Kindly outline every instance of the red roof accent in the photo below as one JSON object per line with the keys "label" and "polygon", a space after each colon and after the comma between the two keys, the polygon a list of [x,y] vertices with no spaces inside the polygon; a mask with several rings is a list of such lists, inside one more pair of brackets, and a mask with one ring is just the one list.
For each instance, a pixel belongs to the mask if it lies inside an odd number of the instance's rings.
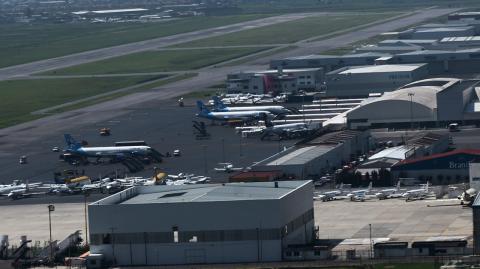
{"label": "red roof accent", "polygon": [[458,154],[465,154],[480,155],[480,149],[458,149],[460,150],[455,150],[443,153],[435,154],[429,156],[421,157],[413,159],[406,159],[399,162],[392,166],[397,166],[414,163],[438,158],[450,156]]}

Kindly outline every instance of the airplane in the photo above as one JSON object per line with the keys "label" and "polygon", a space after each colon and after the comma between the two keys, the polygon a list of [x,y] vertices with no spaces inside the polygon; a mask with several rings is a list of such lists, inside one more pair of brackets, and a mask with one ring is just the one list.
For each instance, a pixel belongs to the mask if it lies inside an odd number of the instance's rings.
{"label": "airplane", "polygon": [[201,100],[197,101],[197,106],[200,112],[196,115],[199,117],[210,119],[213,121],[220,121],[233,122],[237,121],[244,122],[248,122],[261,119],[266,116],[270,118],[274,118],[274,115],[267,111],[256,110],[254,111],[248,111],[226,112],[213,112],[208,109]]}
{"label": "airplane", "polygon": [[28,181],[25,183],[19,183],[19,181],[14,181],[12,184],[8,185],[4,185],[0,186],[0,196],[5,196],[12,199],[18,199],[34,195],[37,193],[32,193],[30,192],[30,188],[35,187],[42,185],[42,183],[37,183],[29,184]]}
{"label": "airplane", "polygon": [[279,124],[275,125],[269,120],[266,117],[264,120],[265,124],[265,128],[263,131],[263,135],[261,138],[262,140],[269,136],[275,135],[282,139],[285,138],[290,138],[299,137],[305,135],[314,130],[313,126],[311,122],[308,123],[304,122],[299,123]]}
{"label": "airplane", "polygon": [[366,194],[371,192],[372,186],[372,182],[370,182],[367,189],[352,191],[351,192],[347,194],[347,198],[351,198],[349,199],[353,201],[355,200],[359,200],[364,201],[366,197]]}
{"label": "airplane", "polygon": [[336,198],[337,197],[342,195],[343,193],[343,183],[341,183],[337,190],[326,192],[317,196],[314,197],[314,200],[320,200],[324,202],[329,201],[335,200]]}
{"label": "airplane", "polygon": [[149,156],[155,155],[156,152],[151,147],[142,145],[136,146],[121,146],[99,147],[87,147],[78,142],[69,134],[64,135],[68,147],[65,152],[82,157],[94,157],[98,159],[105,157],[116,158],[121,159],[126,157]]}
{"label": "airplane", "polygon": [[385,189],[381,190],[377,193],[374,195],[380,200],[392,198],[398,198],[402,196],[402,194],[398,193],[400,190],[400,181],[398,181],[396,187],[397,188]]}
{"label": "airplane", "polygon": [[419,199],[423,199],[427,197],[430,193],[429,192],[429,182],[427,182],[421,189],[417,189],[408,191],[403,194],[402,193],[402,197],[406,199],[406,201],[414,200]]}
{"label": "airplane", "polygon": [[223,167],[219,168],[214,168],[215,171],[219,172],[223,172],[230,173],[236,171],[240,171],[244,169],[241,167],[233,167],[235,166],[231,163],[217,163]]}
{"label": "airplane", "polygon": [[220,99],[218,96],[213,96],[214,106],[214,111],[219,112],[231,112],[252,111],[267,111],[269,112],[277,115],[282,114],[287,114],[291,112],[290,110],[282,106],[250,106],[230,107],[226,106]]}

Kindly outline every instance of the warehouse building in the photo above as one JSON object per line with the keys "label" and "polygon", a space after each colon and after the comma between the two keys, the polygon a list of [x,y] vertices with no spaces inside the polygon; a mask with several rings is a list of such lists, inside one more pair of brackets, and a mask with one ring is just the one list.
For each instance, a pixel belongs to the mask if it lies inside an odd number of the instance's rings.
{"label": "warehouse building", "polygon": [[280,68],[278,67],[291,69],[298,68],[323,68],[324,72],[328,72],[347,66],[354,66],[373,65],[378,58],[385,56],[389,56],[389,54],[381,53],[360,53],[356,54],[349,54],[340,56],[338,55],[312,55],[293,57],[277,60],[272,60],[270,63],[270,68],[275,69]]}
{"label": "warehouse building", "polygon": [[172,186],[136,186],[93,203],[88,206],[91,257],[88,261],[89,265],[99,264],[99,259],[108,264],[134,266],[186,264],[199,264],[282,261],[285,249],[292,245],[307,245],[313,242],[315,234],[313,208],[313,185],[311,181],[281,181],[283,182],[238,183]]}
{"label": "warehouse building", "polygon": [[356,171],[364,175],[368,172],[371,175],[373,171],[377,171],[377,173],[382,169],[390,171],[391,167],[400,162],[407,159],[413,159],[428,156],[439,153],[442,153],[448,150],[449,146],[449,135],[443,135],[427,132],[416,136],[404,142],[404,144],[393,147],[388,147],[370,156],[367,161],[357,166]]}
{"label": "warehouse building", "polygon": [[453,13],[448,15],[448,21],[451,22],[464,22],[471,23],[476,21],[480,21],[480,12],[456,12],[458,13]]}
{"label": "warehouse building", "polygon": [[334,171],[363,153],[368,151],[371,143],[370,133],[367,131],[344,130],[346,131],[333,132],[296,145],[272,156],[252,166],[252,171],[270,171],[275,170],[284,172],[283,178],[290,178],[303,179],[312,176],[317,176]]}
{"label": "warehouse building", "polygon": [[446,50],[462,50],[467,49],[476,48],[480,47],[480,36],[463,36],[459,37],[447,37],[443,38],[437,42],[437,46],[439,49]]}
{"label": "warehouse building", "polygon": [[234,73],[227,76],[226,87],[228,93],[248,93],[261,94],[270,93],[291,92],[295,93],[299,90],[315,90],[320,88],[324,79],[323,71],[322,68],[285,69],[279,68],[275,70],[254,71]]}
{"label": "warehouse building", "polygon": [[476,149],[461,149],[443,153],[435,154],[428,156],[412,159],[404,160],[392,166],[391,170],[392,174],[395,179],[404,178],[416,178],[423,182],[428,181],[434,184],[440,184],[445,185],[465,182],[469,182],[469,169],[470,163],[480,162],[480,150]]}
{"label": "warehouse building", "polygon": [[344,67],[326,74],[326,86],[327,88],[326,95],[330,97],[365,97],[372,93],[382,93],[387,91],[391,91],[411,82],[419,80],[428,76],[427,64],[399,64],[391,65],[387,64],[385,65],[362,66],[354,67]]}
{"label": "warehouse building", "polygon": [[445,126],[449,123],[456,122],[471,123],[475,123],[480,120],[479,99],[479,89],[475,87],[479,84],[480,80],[463,80],[452,78],[437,78],[418,81],[408,84],[394,91],[385,93],[384,95],[378,98],[369,98],[359,106],[347,112],[347,124],[350,128],[381,127],[411,127],[411,125],[418,127],[429,126],[434,127]]}
{"label": "warehouse building", "polygon": [[418,27],[414,29],[411,29],[398,33],[398,39],[440,39],[445,37],[449,37],[468,36],[475,35],[475,26],[451,25],[444,25],[446,26],[434,27],[425,26],[423,27]]}
{"label": "warehouse building", "polygon": [[397,45],[384,46],[378,45],[366,45],[355,49],[356,54],[357,53],[363,53],[368,52],[375,53],[396,54],[405,53],[415,51],[422,50],[425,48],[424,47],[417,45],[399,42]]}
{"label": "warehouse building", "polygon": [[376,64],[403,64],[424,63],[428,63],[428,70],[430,75],[455,74],[464,74],[473,73],[480,69],[480,48],[472,49],[454,51],[444,50],[424,50],[398,54],[388,57],[384,57],[376,59]]}

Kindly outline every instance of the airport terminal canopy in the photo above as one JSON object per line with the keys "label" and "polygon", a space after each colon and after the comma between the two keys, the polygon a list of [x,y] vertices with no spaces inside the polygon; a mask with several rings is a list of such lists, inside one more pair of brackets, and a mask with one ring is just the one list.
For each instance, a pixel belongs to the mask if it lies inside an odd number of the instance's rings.
{"label": "airport terminal canopy", "polygon": [[435,78],[417,81],[406,85],[393,92],[387,92],[381,97],[369,100],[359,106],[348,113],[347,117],[350,122],[368,121],[372,123],[389,121],[390,122],[408,122],[413,117],[416,122],[421,121],[437,121],[437,94],[452,86],[462,80],[451,78]]}

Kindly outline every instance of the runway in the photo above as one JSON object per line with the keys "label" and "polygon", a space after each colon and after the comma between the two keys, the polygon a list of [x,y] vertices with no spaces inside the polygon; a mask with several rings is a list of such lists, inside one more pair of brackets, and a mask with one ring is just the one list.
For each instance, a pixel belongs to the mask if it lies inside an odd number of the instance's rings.
{"label": "runway", "polygon": [[217,36],[240,31],[248,29],[252,29],[295,20],[311,16],[317,16],[324,13],[298,13],[294,14],[288,14],[234,24],[196,31],[163,37],[111,47],[88,51],[50,59],[43,60],[34,62],[0,69],[0,80],[10,79],[16,77],[23,76],[27,76],[35,73],[47,71],[100,60],[145,51],[152,50],[177,44],[191,41],[199,39]]}

